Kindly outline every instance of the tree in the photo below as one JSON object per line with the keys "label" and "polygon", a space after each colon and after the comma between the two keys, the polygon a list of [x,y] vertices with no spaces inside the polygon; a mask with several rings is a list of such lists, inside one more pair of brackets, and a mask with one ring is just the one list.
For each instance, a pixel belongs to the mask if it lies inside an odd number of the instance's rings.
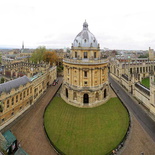
{"label": "tree", "polygon": [[3,83],[4,83],[4,80],[6,80],[2,77],[0,82]]}
{"label": "tree", "polygon": [[45,47],[46,46],[41,46],[37,48],[33,53],[30,59],[33,63],[41,63],[39,62],[43,61],[44,57],[44,53],[47,51]]}
{"label": "tree", "polygon": [[54,62],[55,63],[56,63],[58,59],[58,57],[55,51],[46,51],[44,54],[43,61],[44,59],[44,61],[49,63],[49,61],[52,66]]}
{"label": "tree", "polygon": [[141,55],[137,58],[148,58],[149,56],[148,52],[147,54]]}

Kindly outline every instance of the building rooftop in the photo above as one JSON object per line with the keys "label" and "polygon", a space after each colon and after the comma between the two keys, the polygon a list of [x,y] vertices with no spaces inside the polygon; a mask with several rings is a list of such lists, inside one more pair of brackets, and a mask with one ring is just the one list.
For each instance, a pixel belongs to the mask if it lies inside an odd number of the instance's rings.
{"label": "building rooftop", "polygon": [[13,144],[14,141],[16,141],[16,137],[14,136],[10,130],[7,130],[7,131],[3,133],[4,138],[6,139],[7,143],[4,149],[6,148],[6,149]]}
{"label": "building rooftop", "polygon": [[89,31],[88,27],[88,23],[85,21],[83,25],[83,30],[78,34],[74,40],[73,45],[73,47],[93,47],[98,48],[98,44],[96,39],[94,35]]}
{"label": "building rooftop", "polygon": [[20,87],[20,85],[25,85],[29,82],[30,82],[29,78],[26,76],[22,76],[24,77],[20,77],[16,79],[6,82],[2,84],[0,84],[0,95],[3,91],[4,92],[8,93],[12,90],[10,89],[14,89],[12,88],[16,89]]}

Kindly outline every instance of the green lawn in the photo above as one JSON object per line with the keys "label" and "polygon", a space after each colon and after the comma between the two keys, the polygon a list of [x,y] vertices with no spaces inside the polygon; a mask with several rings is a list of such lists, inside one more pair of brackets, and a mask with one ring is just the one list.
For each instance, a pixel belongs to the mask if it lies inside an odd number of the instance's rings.
{"label": "green lawn", "polygon": [[51,140],[55,146],[67,155],[102,155],[106,154],[115,148],[121,141],[126,133],[129,123],[129,117],[127,111],[120,102],[118,98],[112,98],[106,103],[98,107],[92,108],[79,108],[69,105],[63,101],[60,97],[55,97],[48,107],[45,113],[44,121],[46,130]]}
{"label": "green lawn", "polygon": [[141,84],[148,88],[150,88],[150,81],[149,77],[142,79]]}

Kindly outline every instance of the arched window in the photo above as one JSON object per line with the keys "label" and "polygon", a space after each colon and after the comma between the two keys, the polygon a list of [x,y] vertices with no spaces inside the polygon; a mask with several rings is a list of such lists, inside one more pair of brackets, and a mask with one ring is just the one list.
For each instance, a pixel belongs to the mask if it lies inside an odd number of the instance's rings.
{"label": "arched window", "polygon": [[107,94],[106,88],[104,91],[104,98],[106,98]]}
{"label": "arched window", "polygon": [[66,96],[68,99],[68,89],[66,87]]}
{"label": "arched window", "polygon": [[84,104],[88,104],[89,102],[89,95],[88,94],[84,94],[83,97],[83,102]]}

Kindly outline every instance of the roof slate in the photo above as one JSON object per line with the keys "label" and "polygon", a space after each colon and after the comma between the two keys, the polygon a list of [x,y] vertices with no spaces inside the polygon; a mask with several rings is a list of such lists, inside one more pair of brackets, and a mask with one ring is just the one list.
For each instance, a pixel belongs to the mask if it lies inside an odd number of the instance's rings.
{"label": "roof slate", "polygon": [[28,83],[29,82],[30,82],[29,78],[26,76],[22,76],[24,77],[20,77],[14,80],[9,81],[2,84],[0,84],[0,94],[3,92],[9,93],[10,92],[12,88],[16,89],[20,87],[20,85],[24,85]]}

